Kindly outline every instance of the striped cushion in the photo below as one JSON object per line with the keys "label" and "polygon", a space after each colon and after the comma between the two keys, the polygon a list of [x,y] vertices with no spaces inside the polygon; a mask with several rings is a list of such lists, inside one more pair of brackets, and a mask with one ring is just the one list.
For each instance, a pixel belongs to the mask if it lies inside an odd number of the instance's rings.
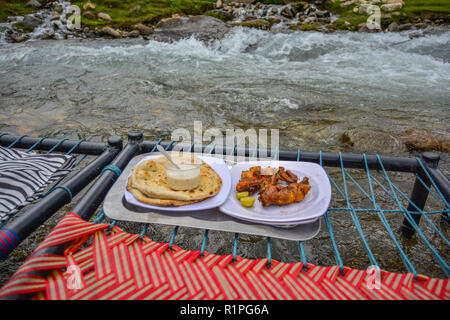
{"label": "striped cushion", "polygon": [[48,185],[67,174],[74,167],[75,157],[66,155],[41,155],[33,154],[11,149],[0,147],[0,223],[6,220],[24,206],[40,197],[43,192]]}

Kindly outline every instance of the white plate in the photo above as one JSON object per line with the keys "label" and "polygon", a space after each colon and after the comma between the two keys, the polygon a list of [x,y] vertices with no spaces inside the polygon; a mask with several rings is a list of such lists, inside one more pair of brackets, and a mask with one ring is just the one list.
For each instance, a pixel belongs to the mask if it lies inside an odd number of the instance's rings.
{"label": "white plate", "polygon": [[[230,194],[227,200],[220,208],[222,212],[236,218],[259,223],[275,225],[293,225],[312,222],[325,213],[331,201],[331,185],[327,175],[323,168],[317,164],[308,162],[274,161],[253,161],[240,163],[233,167],[231,171],[233,190]],[[271,206],[263,208],[260,202],[256,199],[254,205],[249,208],[243,207],[235,195],[236,192],[235,187],[239,182],[242,170],[246,170],[254,166],[260,166],[264,168],[269,166],[274,167],[280,166],[292,171],[300,180],[308,176],[311,189],[302,201],[284,206]]]}
{"label": "white plate", "polygon": [[[230,194],[231,186],[231,175],[228,166],[222,159],[206,156],[199,156],[199,158],[209,165],[222,179],[222,185],[218,194],[208,199],[194,204],[174,207],[175,206],[160,206],[147,204],[139,201],[126,189],[126,183],[125,186],[125,200],[129,203],[136,206],[144,208],[165,211],[176,211],[180,212],[204,210],[218,207],[224,203]],[[145,161],[162,157],[162,155],[154,155],[143,158],[136,166]],[[128,183],[129,176],[126,180]],[[132,172],[131,170],[130,175],[131,177]]]}

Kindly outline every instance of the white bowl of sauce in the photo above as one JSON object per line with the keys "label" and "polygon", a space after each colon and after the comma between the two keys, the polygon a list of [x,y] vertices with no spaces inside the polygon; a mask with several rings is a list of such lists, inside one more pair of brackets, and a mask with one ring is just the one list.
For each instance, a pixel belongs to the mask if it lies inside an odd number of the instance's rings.
{"label": "white bowl of sauce", "polygon": [[166,163],[163,165],[166,170],[167,184],[171,189],[176,190],[190,190],[194,189],[198,187],[200,183],[200,172],[201,164],[187,163],[180,163],[176,162],[180,169],[178,169],[170,163]]}

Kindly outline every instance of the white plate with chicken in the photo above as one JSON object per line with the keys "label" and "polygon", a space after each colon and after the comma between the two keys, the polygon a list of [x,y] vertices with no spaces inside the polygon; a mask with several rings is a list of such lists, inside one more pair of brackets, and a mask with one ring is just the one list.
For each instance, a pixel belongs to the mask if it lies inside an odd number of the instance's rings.
{"label": "white plate with chicken", "polygon": [[274,161],[252,161],[239,163],[231,169],[233,190],[224,204],[220,208],[221,212],[236,218],[258,223],[282,226],[292,226],[304,223],[309,223],[316,220],[325,213],[329,206],[332,194],[330,181],[324,169],[317,164],[308,162]]}

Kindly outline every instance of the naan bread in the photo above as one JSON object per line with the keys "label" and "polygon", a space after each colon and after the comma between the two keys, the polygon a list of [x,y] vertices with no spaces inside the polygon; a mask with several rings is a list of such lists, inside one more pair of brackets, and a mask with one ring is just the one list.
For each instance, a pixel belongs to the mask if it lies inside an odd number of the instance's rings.
{"label": "naan bread", "polygon": [[180,206],[187,205],[203,201],[205,199],[195,200],[186,201],[178,200],[170,200],[151,198],[146,196],[138,190],[131,187],[131,178],[130,178],[127,185],[127,190],[139,201],[148,204],[152,205],[169,206]]}
{"label": "naan bread", "polygon": [[179,191],[171,189],[167,184],[167,177],[163,164],[170,162],[164,157],[159,158],[152,160],[148,160],[141,163],[134,169],[130,178],[131,182],[129,187],[138,191],[148,198],[164,200],[178,200],[182,201],[203,200],[217,194],[220,190],[222,183],[220,176],[207,164],[203,162],[198,158],[194,157],[190,154],[176,153],[170,154],[174,160],[178,162],[189,163],[201,163],[200,176],[200,183],[198,187],[192,190],[183,190]]}

